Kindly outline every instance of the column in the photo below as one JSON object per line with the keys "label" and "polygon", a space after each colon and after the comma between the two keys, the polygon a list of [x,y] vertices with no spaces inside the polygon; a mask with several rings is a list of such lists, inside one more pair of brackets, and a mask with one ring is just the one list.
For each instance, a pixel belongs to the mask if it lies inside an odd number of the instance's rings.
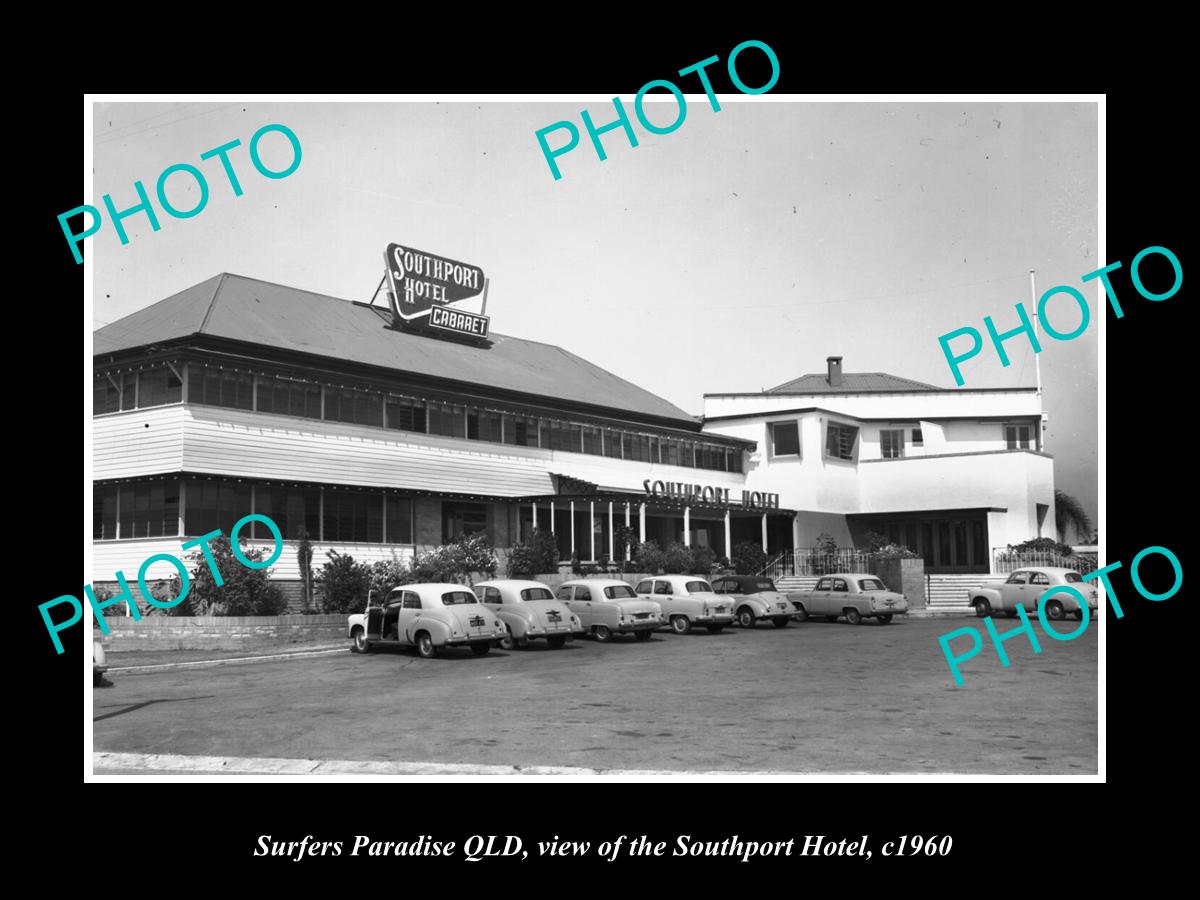
{"label": "column", "polygon": [[640,542],[644,543],[646,540],[646,504],[641,502],[639,509],[639,522]]}
{"label": "column", "polygon": [[570,532],[570,551],[573,556],[576,552],[575,517],[575,505],[572,499],[569,504]]}
{"label": "column", "polygon": [[610,563],[615,562],[614,555],[614,526],[613,503],[609,500],[608,509],[608,534],[609,538],[608,555]]}
{"label": "column", "polygon": [[536,501],[531,502],[532,512],[532,528],[535,529],[537,528],[537,505]]}
{"label": "column", "polygon": [[555,532],[555,505],[553,499],[550,502],[550,530],[552,534]]}
{"label": "column", "polygon": [[730,511],[726,509],[724,517],[725,549],[724,556],[732,561],[731,526],[731,522]]}
{"label": "column", "polygon": [[683,512],[683,544],[690,546],[691,544],[690,527],[690,507],[685,505]]}
{"label": "column", "polygon": [[798,551],[800,542],[800,525],[798,512],[792,517],[792,537],[793,541],[792,556],[792,575],[797,574],[796,569],[796,552]]}
{"label": "column", "polygon": [[761,524],[762,546],[763,551],[767,552],[768,545],[767,528],[767,515],[764,511],[761,518]]}
{"label": "column", "polygon": [[596,561],[595,546],[595,542],[594,538],[595,532],[594,499],[589,504],[589,561]]}
{"label": "column", "polygon": [[[625,504],[625,524],[626,528],[629,528],[631,523],[631,504],[627,501]],[[625,549],[625,560],[628,561],[631,559],[631,548],[627,545]]]}
{"label": "column", "polygon": [[179,478],[179,485],[178,529],[177,534],[180,536],[186,536],[185,523],[187,478]]}

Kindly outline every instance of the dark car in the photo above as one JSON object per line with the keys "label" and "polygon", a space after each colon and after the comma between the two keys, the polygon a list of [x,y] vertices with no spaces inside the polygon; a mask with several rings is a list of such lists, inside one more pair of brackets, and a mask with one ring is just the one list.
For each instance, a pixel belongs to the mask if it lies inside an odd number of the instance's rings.
{"label": "dark car", "polygon": [[729,596],[733,601],[733,609],[736,621],[741,627],[753,627],[758,621],[769,619],[778,628],[786,627],[789,621],[795,614],[794,606],[783,593],[778,592],[771,579],[761,576],[724,575],[712,579],[713,588],[716,593]]}

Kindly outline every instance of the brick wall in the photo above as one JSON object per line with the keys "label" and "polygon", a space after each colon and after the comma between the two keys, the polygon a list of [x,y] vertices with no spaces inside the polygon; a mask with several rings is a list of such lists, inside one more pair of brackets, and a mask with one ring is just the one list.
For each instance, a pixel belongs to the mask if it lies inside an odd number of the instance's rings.
{"label": "brick wall", "polygon": [[176,617],[157,615],[144,617],[141,621],[123,617],[105,617],[110,633],[106,638],[97,627],[93,633],[102,640],[107,651],[114,652],[133,650],[242,650],[285,649],[291,645],[316,643],[335,644],[348,641],[346,634],[347,616],[340,614],[330,615],[292,615],[276,617]]}
{"label": "brick wall", "polygon": [[920,557],[913,559],[882,559],[876,561],[876,572],[889,590],[904,595],[909,605],[910,610],[924,609],[926,605],[924,562]]}

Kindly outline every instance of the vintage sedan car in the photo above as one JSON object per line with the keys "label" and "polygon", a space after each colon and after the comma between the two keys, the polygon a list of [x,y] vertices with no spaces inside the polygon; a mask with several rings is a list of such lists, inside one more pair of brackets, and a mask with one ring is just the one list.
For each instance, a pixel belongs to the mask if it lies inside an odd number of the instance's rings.
{"label": "vintage sedan car", "polygon": [[421,658],[432,658],[442,648],[469,647],[475,655],[486,655],[493,645],[508,633],[495,612],[482,606],[470,589],[462,585],[446,583],[424,583],[399,586],[388,592],[382,603],[373,603],[369,592],[366,611],[348,616],[348,635],[354,642],[354,651],[366,654],[376,645],[415,646]]}
{"label": "vintage sedan car", "polygon": [[823,616],[831,623],[844,615],[848,624],[857,625],[867,618],[874,618],[882,624],[890,623],[895,615],[902,615],[908,613],[908,603],[902,594],[889,591],[877,576],[863,573],[836,573],[820,578],[812,590],[788,593],[788,597],[796,607],[798,619]]}
{"label": "vintage sedan car", "polygon": [[[1035,615],[1040,597],[1055,586],[1069,585],[1085,597],[1090,611],[1096,611],[1098,600],[1097,589],[1093,583],[1084,583],[1081,574],[1075,570],[1052,567],[1038,567],[1015,570],[1004,582],[993,587],[980,587],[969,591],[968,597],[978,616],[983,618],[1001,610],[1010,618],[1017,617],[1016,607],[1021,604],[1029,615]],[[1052,595],[1045,604],[1045,614],[1048,619],[1061,620],[1069,613],[1082,620],[1083,612],[1080,602],[1069,593],[1064,591]]]}
{"label": "vintage sedan car", "polygon": [[477,583],[474,587],[475,596],[498,616],[507,629],[507,633],[500,639],[500,648],[510,650],[534,639],[544,639],[551,648],[558,649],[577,634],[585,633],[582,624],[567,606],[557,600],[547,586],[541,582],[525,580],[495,580]]}
{"label": "vintage sedan car", "polygon": [[795,613],[794,607],[786,595],[778,591],[771,579],[761,576],[726,575],[712,578],[713,589],[717,594],[725,596],[732,601],[735,619],[740,626],[750,628],[760,621],[768,619],[778,628],[786,627]]}
{"label": "vintage sedan car", "polygon": [[557,596],[580,620],[585,630],[601,642],[608,642],[615,634],[633,634],[638,641],[649,641],[654,631],[666,623],[660,605],[654,601],[639,597],[629,584],[621,580],[587,579],[566,582],[559,587]]}
{"label": "vintage sedan car", "polygon": [[658,603],[672,630],[677,634],[689,634],[694,625],[704,625],[710,633],[718,633],[733,622],[732,604],[729,599],[717,595],[708,581],[694,575],[662,575],[640,581],[634,590],[637,594]]}

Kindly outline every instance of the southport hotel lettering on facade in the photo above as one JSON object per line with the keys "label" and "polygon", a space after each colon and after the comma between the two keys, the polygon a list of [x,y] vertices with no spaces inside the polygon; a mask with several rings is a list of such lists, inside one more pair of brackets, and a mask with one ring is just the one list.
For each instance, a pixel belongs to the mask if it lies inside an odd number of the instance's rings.
{"label": "southport hotel lettering on facade", "polygon": [[[308,534],[318,567],[332,549],[367,562],[412,554],[464,534],[484,533],[501,554],[537,527],[555,532],[562,558],[598,561],[615,555],[615,531],[627,525],[642,539],[709,546],[723,556],[739,541],[759,542],[769,554],[811,546],[824,531],[846,548],[873,529],[916,548],[932,571],[987,571],[989,548],[1031,537],[1053,516],[1052,462],[1042,448],[1040,400],[1032,390],[943,389],[880,373],[841,374],[840,358],[831,358],[828,374],[807,375],[760,394],[707,394],[701,419],[564,348],[491,332],[484,310],[490,285],[478,267],[393,244],[385,252],[387,302],[348,301],[231,274],[219,274],[94,332],[94,584],[108,583],[154,554],[176,552],[182,540],[229,527],[252,512],[278,524],[286,546],[271,574],[299,597],[295,545]],[[270,548],[271,535],[253,530],[250,541]],[[150,579],[173,575],[166,563]]]}

